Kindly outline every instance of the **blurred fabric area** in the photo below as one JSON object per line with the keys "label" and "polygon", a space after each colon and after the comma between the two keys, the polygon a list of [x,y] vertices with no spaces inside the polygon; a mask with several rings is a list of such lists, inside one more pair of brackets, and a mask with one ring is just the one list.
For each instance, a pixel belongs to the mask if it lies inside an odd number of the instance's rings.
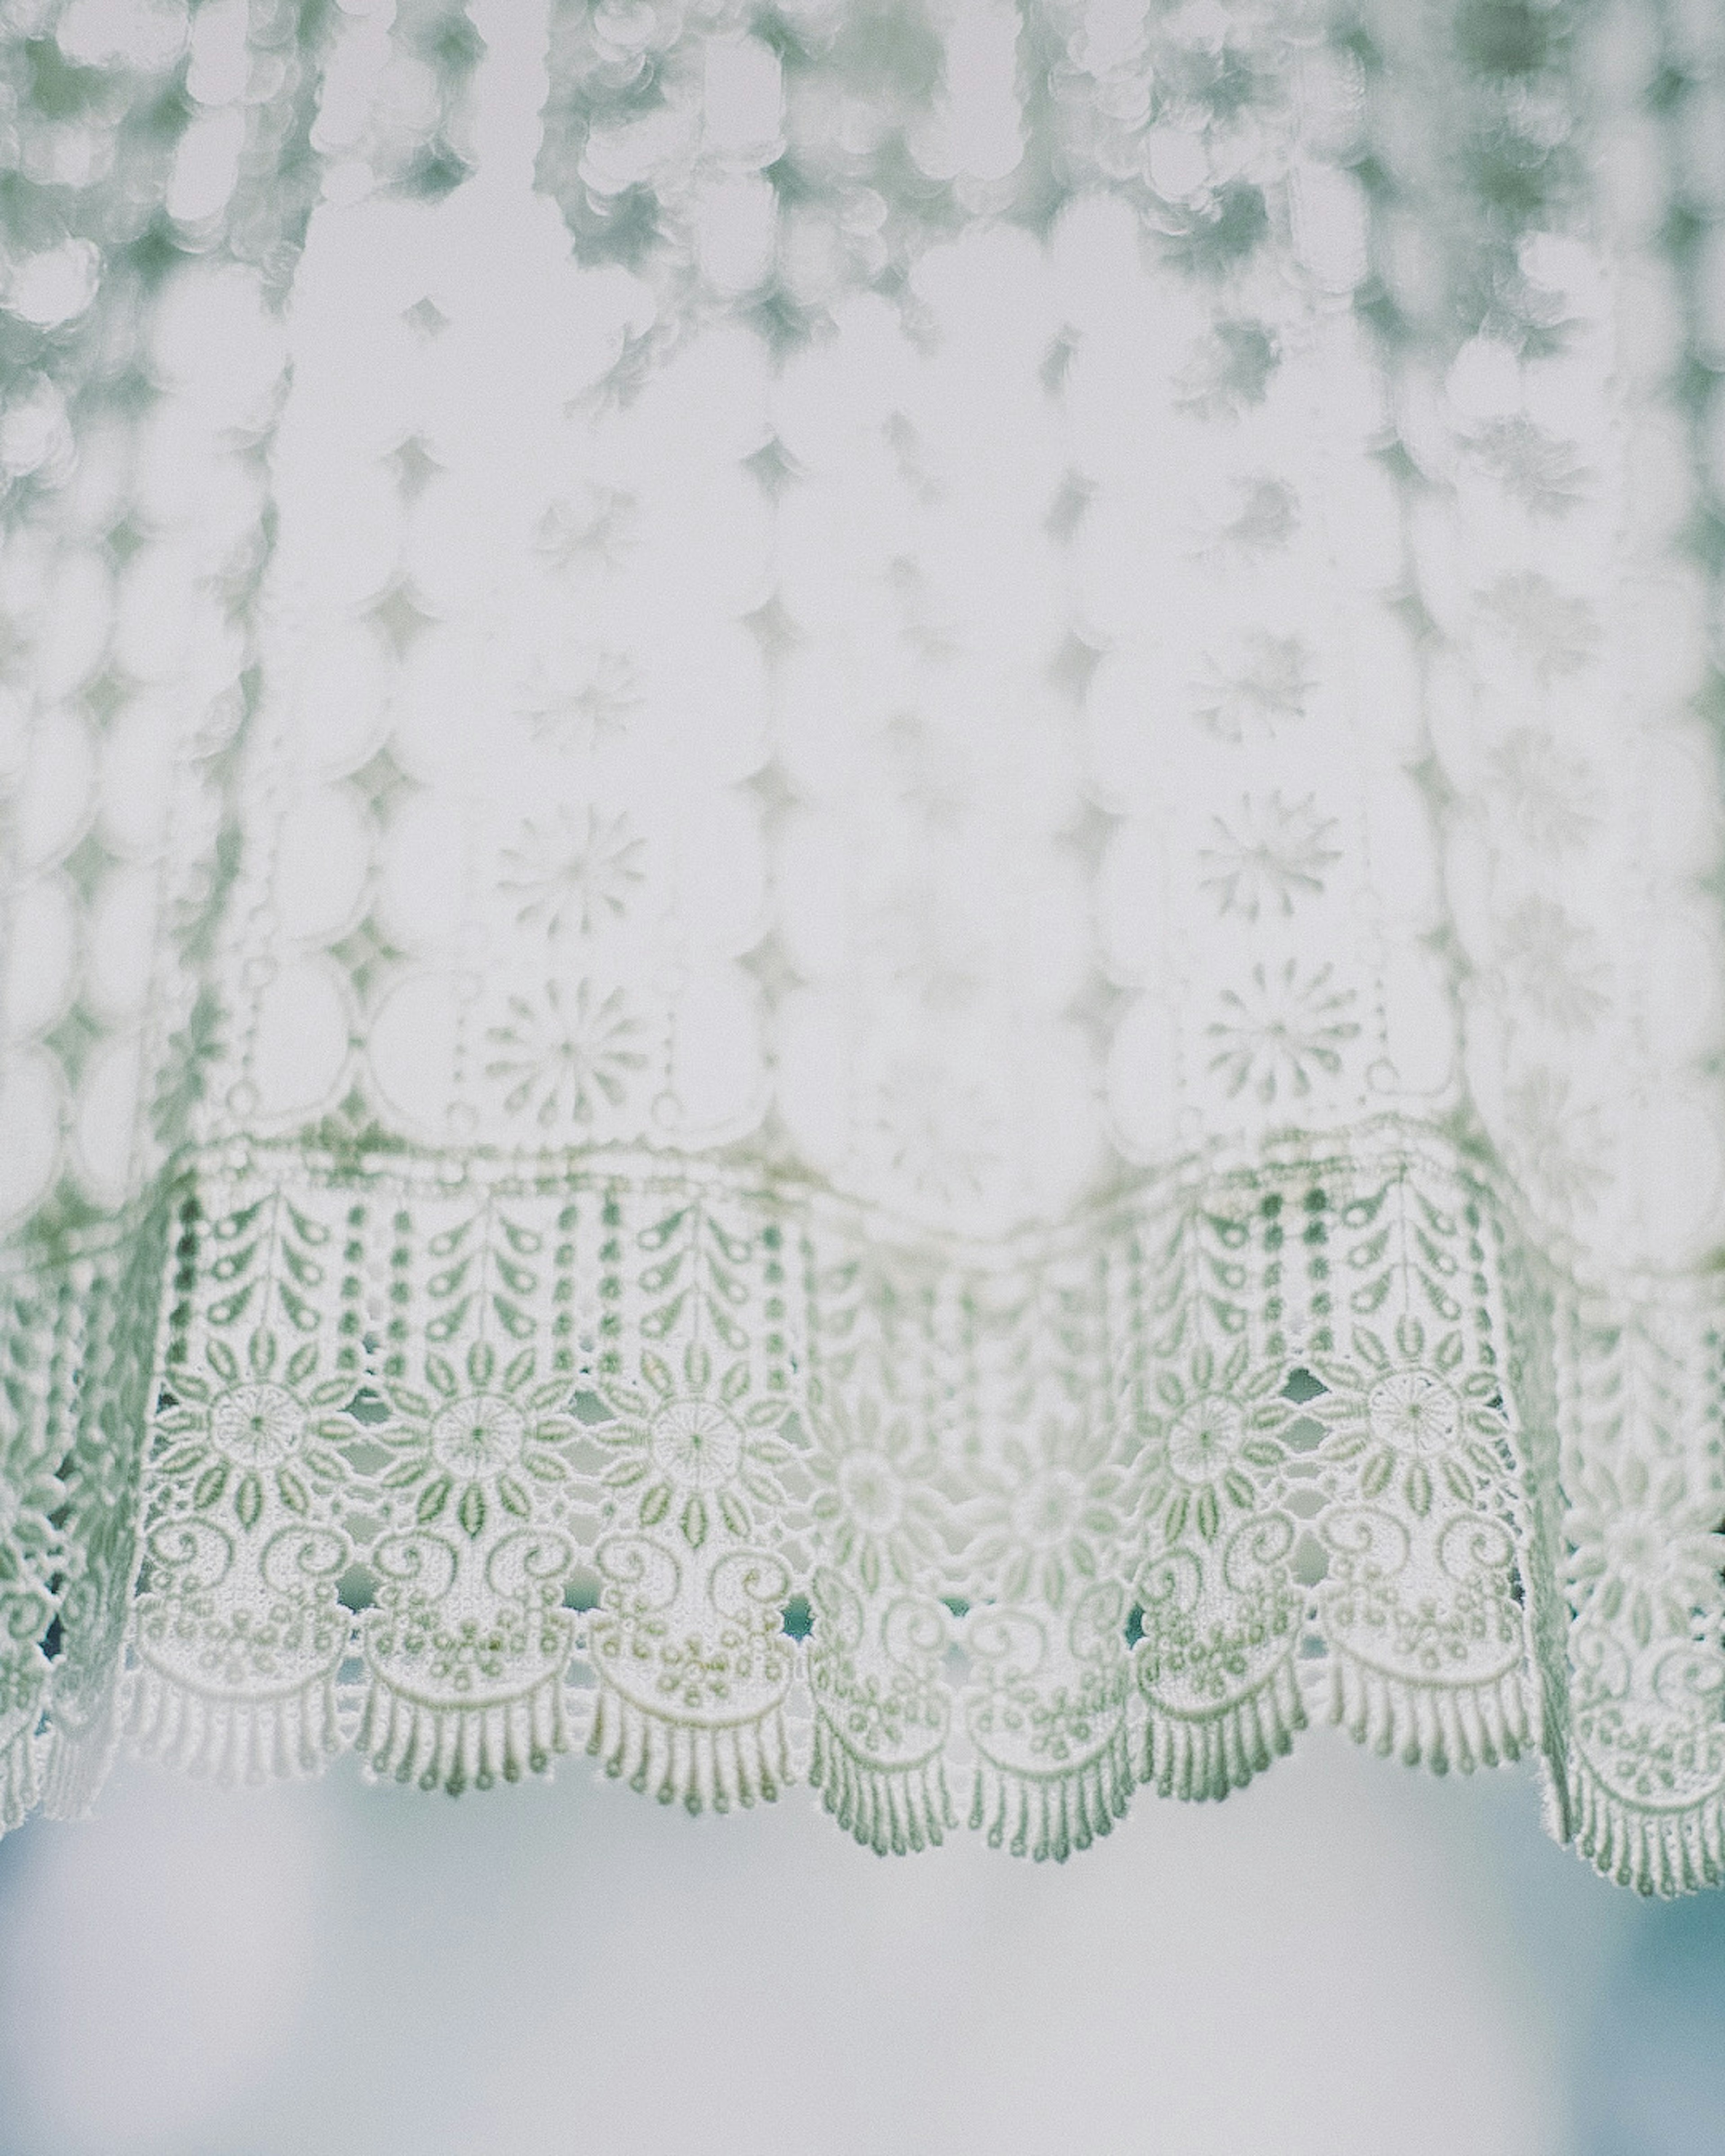
{"label": "blurred fabric area", "polygon": [[1004,1862],[967,1838],[932,1861],[880,1864],[834,1835],[807,1792],[726,1822],[670,1817],[572,1766],[554,1783],[457,1805],[363,1788],[346,1766],[317,1785],[223,1793],[139,1767],[116,1779],[95,1822],[74,1830],[38,1821],[0,1845],[0,2147],[5,2156],[283,2156],[356,2147],[388,2156],[744,2148],[1040,2156],[1055,2149],[1425,2156],[1685,2156],[1717,2146],[1725,2097],[1725,1910],[1715,1898],[1641,1903],[1593,1876],[1539,1833],[1532,1779],[1514,1773],[1436,1783],[1321,1738],[1225,1806],[1140,1804],[1106,1845],[1069,1868]]}

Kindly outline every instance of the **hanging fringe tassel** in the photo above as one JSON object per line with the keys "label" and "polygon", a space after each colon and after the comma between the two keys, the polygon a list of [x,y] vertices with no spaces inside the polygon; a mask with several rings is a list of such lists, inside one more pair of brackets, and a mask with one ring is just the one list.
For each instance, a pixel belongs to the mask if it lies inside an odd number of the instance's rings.
{"label": "hanging fringe tassel", "polygon": [[680,1800],[692,1815],[709,1808],[718,1813],[774,1799],[792,1778],[783,1708],[777,1704],[763,1715],[732,1723],[682,1722],[646,1712],[611,1686],[600,1685],[587,1752],[599,1760],[608,1776],[626,1779],[634,1790],[652,1793],[662,1804]]}
{"label": "hanging fringe tassel", "polygon": [[1464,1772],[1513,1761],[1532,1743],[1535,1726],[1522,1671],[1513,1668],[1494,1680],[1471,1686],[1413,1685],[1362,1662],[1332,1645],[1328,1659],[1328,1718],[1381,1756],[1398,1755],[1404,1762],[1442,1774],[1454,1767]]}
{"label": "hanging fringe tassel", "polygon": [[1033,1776],[1003,1767],[984,1755],[978,1762],[969,1823],[973,1830],[984,1830],[990,1848],[1007,1847],[1013,1856],[1060,1861],[1111,1832],[1114,1820],[1125,1815],[1134,1785],[1125,1719],[1122,1715],[1106,1745],[1081,1765],[1058,1774]]}
{"label": "hanging fringe tassel", "polygon": [[1275,1758],[1291,1753],[1294,1734],[1307,1727],[1307,1715],[1291,1660],[1279,1661],[1256,1688],[1217,1715],[1184,1717],[1147,1701],[1140,1779],[1161,1795],[1189,1801],[1220,1800],[1268,1768]]}
{"label": "hanging fringe tassel", "polygon": [[417,1784],[424,1791],[441,1788],[451,1796],[520,1780],[524,1773],[546,1774],[554,1756],[571,1749],[562,1674],[555,1671],[522,1693],[505,1699],[460,1704],[418,1697],[373,1675],[355,1743],[368,1778]]}
{"label": "hanging fringe tassel", "polygon": [[45,1761],[42,1772],[42,1815],[59,1821],[77,1821],[89,1817],[105,1783],[119,1748],[119,1733],[111,1700],[94,1724],[69,1729],[58,1715],[45,1744]]}
{"label": "hanging fringe tassel", "polygon": [[816,1714],[810,1781],[821,1793],[824,1807],[861,1845],[880,1855],[904,1854],[939,1845],[957,1823],[950,1800],[942,1754],[938,1749],[921,1762],[890,1770],[858,1755],[824,1715]]}
{"label": "hanging fringe tassel", "polygon": [[295,1690],[257,1699],[201,1692],[144,1663],[133,1670],[127,1681],[122,1734],[144,1756],[223,1784],[316,1776],[341,1748],[334,1669],[320,1673]]}
{"label": "hanging fringe tassel", "polygon": [[1725,1799],[1717,1794],[1681,1809],[1651,1810],[1626,1804],[1594,1775],[1583,1760],[1572,1760],[1569,1788],[1571,1815],[1576,1823],[1573,1846],[1604,1876],[1645,1895],[1669,1897],[1725,1883]]}
{"label": "hanging fringe tassel", "polygon": [[0,1752],[0,1834],[20,1825],[36,1806],[41,1792],[42,1746],[31,1727],[20,1729]]}

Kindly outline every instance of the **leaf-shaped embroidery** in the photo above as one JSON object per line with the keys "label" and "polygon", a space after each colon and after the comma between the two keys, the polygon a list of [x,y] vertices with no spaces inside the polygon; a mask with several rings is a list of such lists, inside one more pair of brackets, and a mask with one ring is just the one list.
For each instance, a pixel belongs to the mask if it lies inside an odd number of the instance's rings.
{"label": "leaf-shaped embroidery", "polygon": [[243,1527],[248,1532],[255,1526],[263,1509],[263,1491],[259,1478],[254,1471],[249,1471],[241,1476],[234,1493],[234,1508]]}

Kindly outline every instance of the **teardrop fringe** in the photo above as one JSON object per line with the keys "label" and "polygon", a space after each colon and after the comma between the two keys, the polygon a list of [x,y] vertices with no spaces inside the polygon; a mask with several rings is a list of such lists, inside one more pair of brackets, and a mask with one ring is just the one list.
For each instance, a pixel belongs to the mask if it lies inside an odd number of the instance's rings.
{"label": "teardrop fringe", "polygon": [[119,1748],[120,1737],[111,1700],[94,1723],[74,1729],[55,1725],[45,1741],[42,1801],[43,1816],[65,1823],[89,1818],[106,1782]]}
{"label": "teardrop fringe", "polygon": [[1375,1669],[1332,1647],[1328,1658],[1328,1718],[1377,1753],[1443,1774],[1453,1767],[1463,1772],[1514,1761],[1535,1741],[1536,1728],[1522,1671],[1512,1669],[1499,1678],[1479,1685],[1413,1685]]}
{"label": "teardrop fringe", "polygon": [[1307,1727],[1307,1717],[1291,1660],[1282,1660],[1253,1691],[1214,1716],[1187,1717],[1147,1702],[1141,1779],[1161,1796],[1196,1801],[1223,1799],[1291,1750],[1294,1734]]}
{"label": "teardrop fringe", "polygon": [[1600,1782],[1583,1761],[1573,1760],[1569,1784],[1571,1814],[1577,1823],[1572,1846],[1604,1876],[1645,1895],[1668,1898],[1725,1883],[1725,1799],[1717,1794],[1690,1807],[1660,1810],[1627,1804]]}
{"label": "teardrop fringe", "polygon": [[1106,1744],[1081,1765],[1066,1773],[1029,1776],[1005,1769],[985,1758],[978,1763],[969,1823],[973,1830],[984,1830],[990,1848],[1005,1846],[1013,1856],[1060,1861],[1111,1832],[1114,1821],[1126,1814],[1134,1785],[1124,1716]]}
{"label": "teardrop fringe", "polygon": [[203,1693],[143,1663],[131,1672],[128,1680],[122,1733],[139,1753],[197,1776],[207,1775],[223,1784],[306,1778],[321,1774],[342,1747],[334,1669],[316,1675],[297,1690],[255,1700]]}
{"label": "teardrop fringe", "polygon": [[416,1784],[424,1791],[442,1789],[451,1796],[521,1780],[524,1773],[546,1774],[554,1756],[571,1749],[562,1675],[555,1671],[515,1697],[467,1705],[429,1701],[403,1691],[373,1673],[355,1742],[367,1778]]}
{"label": "teardrop fringe", "polygon": [[725,1724],[687,1723],[647,1712],[608,1686],[600,1686],[587,1752],[599,1760],[608,1776],[625,1779],[638,1793],[651,1792],[662,1804],[680,1800],[692,1815],[707,1808],[722,1815],[736,1804],[747,1809],[758,1801],[773,1801],[792,1778],[783,1714],[778,1704],[756,1718]]}
{"label": "teardrop fringe", "polygon": [[917,1765],[892,1771],[860,1757],[822,1714],[815,1717],[810,1781],[820,1791],[824,1809],[860,1844],[881,1855],[901,1855],[942,1845],[946,1833],[957,1827],[940,1750]]}
{"label": "teardrop fringe", "polygon": [[18,1732],[0,1753],[0,1834],[20,1825],[36,1806],[41,1792],[41,1745],[33,1729],[27,1727]]}

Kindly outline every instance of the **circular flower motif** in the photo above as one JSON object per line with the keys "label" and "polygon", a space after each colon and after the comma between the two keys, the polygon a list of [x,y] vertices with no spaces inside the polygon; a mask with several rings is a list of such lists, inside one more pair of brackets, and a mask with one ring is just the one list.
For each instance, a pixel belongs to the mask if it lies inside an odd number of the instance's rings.
{"label": "circular flower motif", "polygon": [[968,1553],[969,1569],[995,1582],[1003,1599],[1017,1601],[1034,1594],[1058,1610],[1070,1590],[1101,1576],[1107,1552],[1124,1531],[1124,1517],[1119,1500],[1123,1476],[1111,1459],[1108,1437],[1050,1419],[1030,1444],[1012,1436],[1003,1442],[1001,1467],[979,1473],[980,1491],[966,1509],[975,1535]]}
{"label": "circular flower motif", "polygon": [[731,1481],[742,1465],[746,1435],[735,1418],[716,1403],[696,1396],[675,1399],[653,1416],[648,1446],[654,1464],[665,1476],[681,1486],[701,1491],[712,1491]]}
{"label": "circular flower motif", "polygon": [[1461,1408],[1454,1390],[1446,1383],[1424,1369],[1399,1370],[1373,1385],[1367,1397],[1366,1418],[1373,1438],[1401,1451],[1428,1455],[1444,1451],[1453,1442],[1461,1424]]}
{"label": "circular flower motif", "polygon": [[295,1395],[284,1385],[267,1382],[241,1384],[219,1395],[210,1407],[209,1430],[215,1444],[228,1458],[244,1467],[277,1466],[299,1449],[305,1430],[305,1415]]}
{"label": "circular flower motif", "polygon": [[716,1527],[741,1539],[757,1532],[757,1515],[774,1513],[785,1502],[773,1470],[791,1455],[778,1433],[789,1410],[783,1399],[750,1399],[752,1377],[746,1362],[733,1363],[716,1379],[706,1348],[693,1342],[685,1349],[681,1383],[660,1355],[644,1350],[639,1364],[644,1390],[611,1383],[601,1393],[616,1419],[590,1434],[618,1455],[602,1476],[606,1488],[625,1497],[640,1528],[651,1531],[670,1521],[691,1549],[701,1549]]}
{"label": "circular flower motif", "polygon": [[1012,1499],[1009,1512],[1010,1530],[1019,1542],[1037,1551],[1053,1550],[1064,1542],[1078,1523],[1085,1496],[1084,1484],[1068,1469],[1055,1467],[1031,1477]]}
{"label": "circular flower motif", "polygon": [[536,1380],[532,1351],[522,1351],[500,1373],[493,1348],[482,1342],[473,1343],[465,1359],[465,1385],[447,1358],[429,1353],[425,1362],[426,1390],[393,1382],[385,1388],[398,1419],[380,1435],[403,1455],[380,1479],[384,1490],[411,1494],[414,1524],[427,1527],[450,1513],[469,1538],[477,1538],[499,1510],[519,1522],[534,1517],[534,1488],[565,1482],[570,1471],[561,1450],[578,1431],[574,1419],[562,1413],[572,1386],[567,1377]]}
{"label": "circular flower motif", "polygon": [[225,1337],[213,1334],[205,1342],[204,1358],[218,1383],[189,1364],[172,1367],[165,1383],[172,1399],[155,1414],[149,1504],[152,1522],[192,1514],[230,1513],[249,1536],[276,1507],[301,1519],[311,1512],[314,1492],[327,1495],[347,1480],[351,1469],[337,1448],[357,1435],[356,1426],[342,1410],[354,1395],[357,1380],[338,1373],[319,1378],[316,1346],[304,1342],[281,1362],[274,1333],[260,1327],[246,1341],[244,1364]]}
{"label": "circular flower motif", "polygon": [[1175,1543],[1194,1527],[1206,1543],[1215,1540],[1230,1511],[1248,1512],[1257,1507],[1260,1495],[1250,1470],[1273,1470],[1283,1457],[1276,1435],[1294,1412],[1281,1394],[1282,1373],[1277,1366],[1251,1367],[1245,1343],[1238,1342],[1219,1363],[1207,1345],[1194,1348],[1183,1370],[1163,1368],[1154,1380],[1160,1409],[1141,1416],[1143,1447],[1137,1468],[1139,1507],[1145,1516],[1158,1523],[1165,1543]]}
{"label": "circular flower motif", "polygon": [[509,1397],[495,1394],[474,1394],[454,1402],[437,1414],[429,1428],[430,1450],[438,1464],[455,1474],[471,1478],[494,1474],[511,1466],[520,1459],[528,1433],[526,1417]]}
{"label": "circular flower motif", "polygon": [[878,1453],[860,1453],[841,1460],[837,1475],[838,1491],[845,1510],[863,1532],[872,1535],[890,1533],[905,1513],[906,1495],[902,1481],[891,1460]]}
{"label": "circular flower motif", "polygon": [[1230,1468],[1245,1437],[1245,1419],[1242,1409],[1233,1399],[1205,1394],[1174,1420],[1165,1440],[1168,1467],[1180,1481],[1194,1487],[1214,1481]]}
{"label": "circular flower motif", "polygon": [[812,1445],[808,1462],[815,1486],[809,1509],[830,1561],[852,1572],[870,1594],[888,1578],[907,1588],[922,1583],[939,1560],[943,1504],[935,1482],[937,1462],[933,1447],[904,1414],[886,1416],[875,1399],[865,1394],[852,1404],[837,1398],[816,1398],[806,1418]]}
{"label": "circular flower motif", "polygon": [[1696,1615],[1715,1606],[1725,1537],[1717,1533],[1717,1501],[1691,1494],[1681,1466],[1667,1466],[1656,1482],[1646,1463],[1631,1455],[1615,1471],[1597,1464],[1584,1477],[1568,1523],[1573,1549],[1569,1567],[1572,1599],[1592,1618],[1625,1627],[1637,1645],[1645,1646],[1656,1634],[1686,1639],[1692,1637]]}
{"label": "circular flower motif", "polygon": [[1313,1365],[1326,1391],[1301,1410],[1327,1427],[1326,1457],[1338,1463],[1358,1460],[1358,1495],[1370,1502],[1389,1492],[1414,1518],[1425,1518],[1444,1492],[1455,1505],[1473,1507],[1481,1487],[1501,1485],[1507,1471],[1502,1448],[1507,1429],[1497,1376],[1489,1367],[1466,1370],[1466,1348],[1461,1330],[1450,1330],[1432,1342],[1420,1321],[1405,1315],[1396,1324],[1393,1348],[1365,1326],[1353,1329],[1352,1363]]}

